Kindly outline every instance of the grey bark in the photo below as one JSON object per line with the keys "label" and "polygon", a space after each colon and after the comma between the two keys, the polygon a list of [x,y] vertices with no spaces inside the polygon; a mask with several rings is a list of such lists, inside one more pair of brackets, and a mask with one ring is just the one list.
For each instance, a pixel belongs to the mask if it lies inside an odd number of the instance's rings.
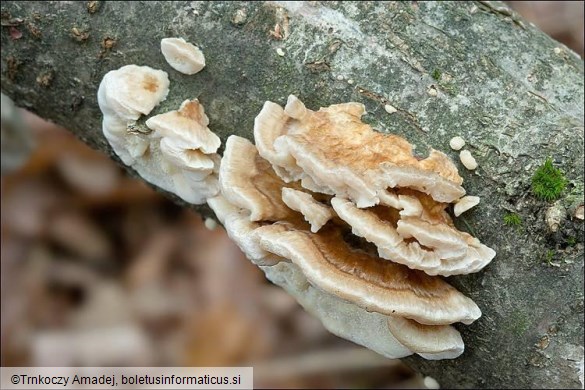
{"label": "grey bark", "polygon": [[[168,72],[171,80],[171,95],[154,113],[176,109],[183,99],[199,97],[211,120],[210,128],[224,140],[232,133],[252,139],[253,120],[266,99],[283,104],[288,94],[297,94],[310,109],[346,101],[364,102],[369,113],[363,118],[380,131],[397,133],[417,145],[417,152],[424,155],[429,146],[448,152],[456,162],[457,154],[449,149],[448,140],[455,135],[463,136],[480,165],[474,173],[460,168],[468,194],[481,196],[482,204],[456,220],[460,229],[470,231],[499,254],[485,270],[475,275],[450,278],[450,282],[476,301],[483,311],[483,317],[472,325],[460,327],[466,346],[465,354],[452,361],[426,361],[413,356],[405,361],[447,387],[509,388],[514,387],[583,387],[583,222],[572,217],[574,207],[583,201],[583,60],[499,3],[479,2],[316,2],[288,4],[229,2],[2,2],[2,6],[2,90],[21,106],[68,128],[85,142],[115,158],[101,131],[101,116],[96,99],[97,88],[104,73],[127,64],[148,65]],[[160,38],[178,35],[202,47],[208,66],[196,76],[185,76],[169,68],[159,50]],[[560,201],[552,204],[535,199],[529,187],[532,173],[550,155],[571,182]],[[545,214],[551,206],[563,216],[555,233],[546,222]],[[503,216],[511,210],[523,218],[522,228],[505,226]],[[390,116],[383,108],[387,103],[399,110]],[[277,48],[283,48],[285,56],[277,55]]]}

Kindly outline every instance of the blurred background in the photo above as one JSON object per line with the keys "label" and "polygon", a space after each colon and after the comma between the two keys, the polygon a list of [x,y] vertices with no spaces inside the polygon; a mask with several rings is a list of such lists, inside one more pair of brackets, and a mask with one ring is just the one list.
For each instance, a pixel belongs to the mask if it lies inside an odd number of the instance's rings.
{"label": "blurred background", "polygon": [[[330,334],[281,289],[268,282],[261,271],[251,264],[228,238],[223,230],[190,211],[180,208],[141,182],[128,177],[123,170],[105,156],[90,149],[66,131],[11,105],[9,100],[2,96],[1,259],[1,364],[8,366],[254,366],[256,387],[339,388],[438,388],[439,384],[431,378],[425,378],[397,360],[389,360]],[[583,56],[583,2],[508,2],[524,17]]]}

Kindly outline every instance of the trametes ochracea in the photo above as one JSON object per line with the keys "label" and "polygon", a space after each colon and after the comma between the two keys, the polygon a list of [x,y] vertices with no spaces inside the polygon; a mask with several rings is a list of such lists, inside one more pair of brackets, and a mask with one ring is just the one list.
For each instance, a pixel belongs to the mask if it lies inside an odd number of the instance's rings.
{"label": "trametes ochracea", "polygon": [[[235,135],[228,138],[219,174],[220,195],[207,200],[229,234],[252,261],[261,267],[269,279],[286,289],[307,310],[317,316],[330,331],[392,358],[401,357],[416,353],[428,359],[455,358],[463,352],[464,346],[459,333],[450,324],[457,322],[469,324],[482,315],[477,305],[439,277],[480,271],[494,258],[495,252],[467,233],[457,230],[445,209],[449,203],[459,204],[458,213],[476,205],[480,198],[466,196],[457,169],[446,155],[432,149],[428,158],[420,160],[413,156],[411,144],[399,136],[380,134],[359,119],[364,113],[363,105],[356,103],[334,105],[316,112],[309,110],[295,96],[290,96],[285,109],[268,101],[256,119],[254,131],[256,145]],[[373,243],[376,250],[367,249]]]}
{"label": "trametes ochracea", "polygon": [[291,94],[285,108],[267,101],[255,121],[254,134],[256,145],[238,136],[229,136],[221,163],[216,153],[221,141],[208,127],[208,119],[198,100],[186,100],[178,110],[150,117],[143,126],[135,124],[141,115],[147,115],[167,96],[169,83],[166,72],[130,64],[105,75],[99,89],[98,100],[103,113],[103,132],[122,161],[136,169],[143,178],[191,203],[200,204],[207,201],[230,235],[252,262],[260,266],[270,280],[286,289],[307,310],[319,318],[331,332],[392,358],[401,357],[416,353],[428,359],[455,358],[463,352],[464,344],[458,331],[449,324],[456,322],[469,324],[482,315],[477,305],[439,277],[480,271],[494,258],[495,252],[470,235],[456,229],[445,208],[453,202],[456,216],[479,203],[479,198],[466,196],[457,169],[445,154],[432,150],[428,158],[420,160],[413,156],[411,146],[403,137],[379,134],[360,120],[365,108],[359,103],[338,104],[313,112]]}
{"label": "trametes ochracea", "polygon": [[126,165],[130,165],[146,180],[166,190],[174,193],[189,203],[204,204],[207,198],[218,194],[217,174],[220,159],[216,152],[222,141],[207,128],[209,121],[202,106],[197,99],[184,101],[178,110],[150,117],[145,123],[146,127],[136,124],[141,115],[148,115],[161,101],[165,100],[169,90],[169,80],[166,72],[145,66],[128,65],[116,70],[108,72],[103,78],[98,91],[98,103],[104,116],[102,124],[103,133],[116,153]]}

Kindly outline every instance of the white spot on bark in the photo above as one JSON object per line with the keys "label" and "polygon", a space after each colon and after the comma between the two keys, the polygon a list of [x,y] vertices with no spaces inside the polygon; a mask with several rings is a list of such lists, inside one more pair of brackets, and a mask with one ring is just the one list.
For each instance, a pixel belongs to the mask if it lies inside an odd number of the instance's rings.
{"label": "white spot on bark", "polygon": [[423,381],[424,386],[428,389],[440,389],[440,385],[437,380],[429,376],[426,376]]}
{"label": "white spot on bark", "polygon": [[474,170],[476,169],[478,165],[474,157],[472,156],[470,151],[466,150],[462,150],[460,153],[460,159],[462,163],[466,168],[470,170]]}
{"label": "white spot on bark", "polygon": [[450,147],[454,150],[460,150],[464,145],[465,147],[465,142],[463,138],[459,136],[456,136],[451,139],[449,143]]}
{"label": "white spot on bark", "polygon": [[205,227],[209,230],[214,230],[217,226],[217,222],[215,219],[211,218],[206,218],[204,222]]}
{"label": "white spot on bark", "polygon": [[397,112],[397,109],[391,105],[390,104],[386,104],[384,107],[385,111],[389,114],[393,114],[393,113]]}

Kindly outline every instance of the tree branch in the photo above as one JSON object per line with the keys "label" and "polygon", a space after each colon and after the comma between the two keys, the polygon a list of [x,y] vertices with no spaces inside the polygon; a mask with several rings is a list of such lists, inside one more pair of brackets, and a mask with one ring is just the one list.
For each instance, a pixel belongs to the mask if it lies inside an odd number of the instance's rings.
{"label": "tree branch", "polygon": [[[225,2],[2,2],[2,91],[23,107],[66,127],[96,149],[113,154],[101,131],[101,115],[95,97],[104,73],[130,63],[167,70],[171,80],[171,95],[153,114],[176,109],[184,99],[198,97],[207,109],[211,129],[224,140],[232,133],[251,139],[254,119],[266,99],[283,104],[288,94],[296,94],[311,108],[349,101],[364,102],[368,111],[365,120],[381,131],[390,131],[411,140],[422,155],[430,145],[458,157],[448,147],[449,138],[461,134],[481,166],[474,174],[461,168],[468,193],[480,196],[483,203],[456,223],[465,231],[467,224],[484,243],[495,249],[499,255],[483,273],[450,279],[457,288],[474,299],[483,310],[483,318],[461,330],[468,350],[454,361],[426,361],[413,356],[405,361],[435,378],[445,387],[583,387],[583,222],[572,217],[572,208],[583,199],[583,60],[498,3],[398,2],[269,3]],[[179,35],[203,48],[208,66],[196,76],[184,76],[170,68],[159,51],[160,39]],[[550,155],[572,183],[555,206],[535,199],[530,191],[531,174]],[[548,207],[561,208],[563,217],[556,233],[544,222]],[[523,218],[523,227],[520,231],[504,224],[503,218],[508,209]],[[392,104],[398,111],[388,115],[383,105]]]}

